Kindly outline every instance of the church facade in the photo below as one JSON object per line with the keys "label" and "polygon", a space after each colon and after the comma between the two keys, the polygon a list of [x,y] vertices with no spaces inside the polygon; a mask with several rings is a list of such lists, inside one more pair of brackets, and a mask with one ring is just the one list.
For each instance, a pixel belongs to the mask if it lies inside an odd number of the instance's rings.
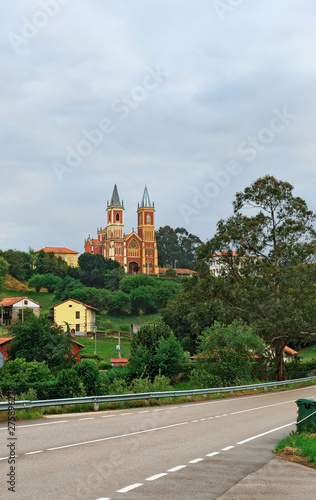
{"label": "church facade", "polygon": [[137,215],[137,232],[133,231],[126,235],[124,232],[124,205],[119,196],[116,184],[115,184],[110,202],[107,203],[107,227],[97,229],[97,239],[89,237],[85,242],[85,252],[102,255],[106,258],[118,261],[128,274],[159,274],[157,244],[156,242],[154,220],[154,203],[151,204],[147,188],[145,187],[141,203],[138,204]]}

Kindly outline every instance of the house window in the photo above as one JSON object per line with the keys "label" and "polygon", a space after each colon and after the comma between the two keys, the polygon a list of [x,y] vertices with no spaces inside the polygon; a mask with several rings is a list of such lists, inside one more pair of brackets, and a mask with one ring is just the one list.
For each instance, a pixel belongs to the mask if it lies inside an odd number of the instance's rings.
{"label": "house window", "polygon": [[80,311],[76,311],[76,319],[80,319]]}
{"label": "house window", "polygon": [[72,307],[72,304],[69,304],[69,307]]}
{"label": "house window", "polygon": [[76,331],[79,332],[80,330],[80,324],[76,324]]}
{"label": "house window", "polygon": [[116,216],[116,221],[119,221],[120,219],[119,213],[117,213]]}
{"label": "house window", "polygon": [[149,223],[151,223],[151,217],[149,213],[147,216],[147,223],[151,224]]}
{"label": "house window", "polygon": [[24,305],[28,305],[28,300],[24,300]]}

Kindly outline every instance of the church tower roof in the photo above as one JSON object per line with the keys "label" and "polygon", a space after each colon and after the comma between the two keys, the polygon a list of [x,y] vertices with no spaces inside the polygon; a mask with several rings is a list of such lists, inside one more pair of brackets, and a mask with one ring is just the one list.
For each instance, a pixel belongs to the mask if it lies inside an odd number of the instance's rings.
{"label": "church tower roof", "polygon": [[140,207],[150,207],[152,206],[150,200],[147,188],[146,184],[145,187]]}
{"label": "church tower roof", "polygon": [[118,192],[117,187],[117,186],[115,183],[111,199],[110,205],[113,206],[121,206],[121,202],[120,201]]}

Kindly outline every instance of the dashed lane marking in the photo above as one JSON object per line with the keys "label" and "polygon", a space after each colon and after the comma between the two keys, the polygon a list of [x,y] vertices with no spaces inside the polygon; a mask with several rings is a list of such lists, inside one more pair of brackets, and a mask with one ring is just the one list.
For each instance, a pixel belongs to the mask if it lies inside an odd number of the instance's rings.
{"label": "dashed lane marking", "polygon": [[142,483],[137,483],[133,484],[119,490],[116,491],[119,493],[125,493],[130,491],[131,490],[143,485]]}
{"label": "dashed lane marking", "polygon": [[168,472],[175,472],[188,466],[186,465],[181,465],[174,467],[168,470]]}
{"label": "dashed lane marking", "polygon": [[223,447],[222,451],[226,451],[230,450],[234,448],[234,446],[228,446],[224,448]]}
{"label": "dashed lane marking", "polygon": [[205,456],[211,457],[216,455],[220,453],[221,452],[213,452],[208,454]]}
{"label": "dashed lane marking", "polygon": [[29,455],[41,453],[44,451],[42,450],[37,451],[29,452],[25,453],[25,455]]}
{"label": "dashed lane marking", "polygon": [[189,463],[194,463],[192,464],[197,463],[204,460],[203,458],[197,458],[195,459],[190,461]]}
{"label": "dashed lane marking", "polygon": [[157,474],[148,478],[146,478],[146,481],[153,481],[159,478],[167,475],[167,473],[159,473],[161,474]]}

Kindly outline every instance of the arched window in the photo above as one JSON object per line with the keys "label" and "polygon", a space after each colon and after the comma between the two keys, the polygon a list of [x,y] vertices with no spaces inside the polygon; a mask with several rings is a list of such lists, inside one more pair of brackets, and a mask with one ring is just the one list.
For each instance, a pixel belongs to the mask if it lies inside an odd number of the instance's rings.
{"label": "arched window", "polygon": [[151,223],[151,218],[150,214],[147,214],[147,223],[151,224],[149,223]]}
{"label": "arched window", "polygon": [[120,221],[120,218],[119,213],[116,213],[116,221]]}

